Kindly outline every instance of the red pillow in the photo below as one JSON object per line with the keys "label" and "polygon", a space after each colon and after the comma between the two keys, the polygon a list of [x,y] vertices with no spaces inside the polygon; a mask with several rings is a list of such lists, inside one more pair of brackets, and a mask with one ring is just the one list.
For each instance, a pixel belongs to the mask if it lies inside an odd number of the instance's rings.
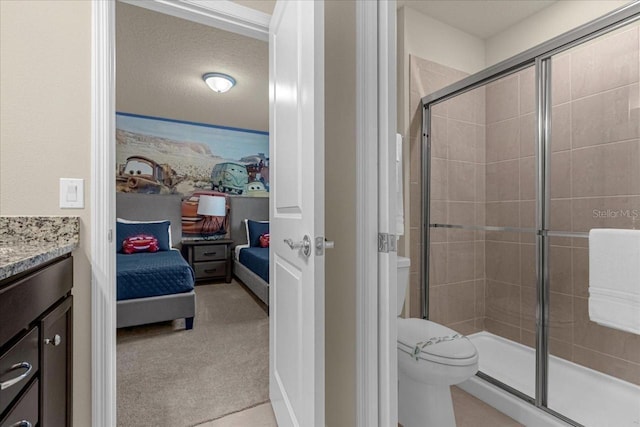
{"label": "red pillow", "polygon": [[265,233],[259,236],[259,246],[263,248],[268,248],[269,246],[270,241],[270,237],[269,233]]}
{"label": "red pillow", "polygon": [[141,252],[157,252],[159,248],[158,241],[156,237],[149,235],[139,234],[141,235],[131,236],[125,239],[124,240],[122,245],[123,249],[123,253],[128,254],[136,253]]}

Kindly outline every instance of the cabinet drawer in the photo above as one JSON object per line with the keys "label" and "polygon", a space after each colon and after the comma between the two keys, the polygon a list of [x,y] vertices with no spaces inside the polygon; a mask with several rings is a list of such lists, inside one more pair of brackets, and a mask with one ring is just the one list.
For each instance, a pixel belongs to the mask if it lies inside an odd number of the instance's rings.
{"label": "cabinet drawer", "polygon": [[196,246],[193,248],[194,254],[194,262],[204,261],[225,260],[227,257],[227,245],[203,245],[201,246]]}
{"label": "cabinet drawer", "polygon": [[39,355],[38,351],[39,329],[35,327],[0,357],[0,394],[0,414],[4,411],[36,373],[39,367]]}
{"label": "cabinet drawer", "polygon": [[205,278],[222,277],[226,276],[226,269],[227,261],[214,261],[212,262],[206,262],[194,263],[194,266],[193,266],[196,278],[197,279]]}
{"label": "cabinet drawer", "polygon": [[7,415],[0,423],[0,427],[37,427],[39,419],[38,414],[38,405],[39,385],[37,379],[23,395],[17,403]]}

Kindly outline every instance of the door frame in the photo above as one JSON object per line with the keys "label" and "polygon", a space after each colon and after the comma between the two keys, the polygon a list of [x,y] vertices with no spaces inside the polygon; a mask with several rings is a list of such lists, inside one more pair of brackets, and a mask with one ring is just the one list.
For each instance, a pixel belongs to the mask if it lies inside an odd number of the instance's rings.
{"label": "door frame", "polygon": [[[387,135],[395,132],[395,0],[378,2],[356,2],[357,18],[357,79],[358,83],[357,118],[358,188],[357,207],[358,217],[367,219],[360,224],[357,233],[357,293],[358,299],[356,332],[357,352],[357,426],[390,425],[397,421],[397,403],[395,350],[395,280],[389,271],[395,272],[395,256],[380,256],[385,269],[384,278],[378,272],[377,232],[389,232],[390,216],[388,197],[383,197],[388,208],[369,219],[367,213],[379,211],[377,170],[369,166],[378,163],[380,142],[388,143]],[[110,427],[116,424],[116,289],[114,227],[115,215],[115,1],[92,0],[92,107],[90,204],[91,212],[91,305],[92,427]],[[226,1],[186,0],[120,1],[262,40],[268,41],[270,15]],[[379,305],[378,295],[389,296],[385,304]],[[377,100],[392,100],[381,108]],[[393,80],[379,83],[379,76]]]}

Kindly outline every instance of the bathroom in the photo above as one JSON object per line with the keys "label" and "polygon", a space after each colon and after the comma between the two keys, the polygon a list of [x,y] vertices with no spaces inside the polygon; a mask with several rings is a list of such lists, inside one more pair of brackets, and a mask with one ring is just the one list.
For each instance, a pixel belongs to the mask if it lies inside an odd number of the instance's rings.
{"label": "bathroom", "polygon": [[[640,230],[639,26],[637,4],[587,25],[629,2],[527,2],[540,9],[495,35],[472,35],[459,29],[470,24],[456,21],[437,7],[419,9],[415,2],[405,2],[398,11],[399,126],[405,136],[405,176],[407,224],[399,253],[411,258],[405,317],[425,318],[449,328],[428,336],[451,337],[457,333],[468,337],[477,351],[479,373],[454,388],[454,408],[461,388],[514,420],[514,425],[635,426],[640,422],[640,337],[637,330],[612,327],[599,314],[593,275],[612,276],[616,272],[589,262],[590,256],[605,260],[589,249],[596,239],[588,237],[591,229]],[[586,23],[579,35],[575,32],[532,53],[520,55],[509,64],[485,69]],[[399,413],[402,425],[404,407],[401,366]],[[630,323],[640,324],[638,302],[631,314]],[[629,301],[639,301],[638,289],[625,295]]]}

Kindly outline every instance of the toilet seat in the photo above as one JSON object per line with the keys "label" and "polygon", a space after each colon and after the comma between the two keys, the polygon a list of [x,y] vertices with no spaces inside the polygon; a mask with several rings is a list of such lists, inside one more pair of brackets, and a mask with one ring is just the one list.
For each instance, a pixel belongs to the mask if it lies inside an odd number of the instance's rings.
{"label": "toilet seat", "polygon": [[[452,366],[468,366],[477,362],[478,356],[475,346],[465,336],[460,336],[453,330],[442,325],[423,319],[404,319],[398,318],[398,330],[397,349],[415,358],[417,345],[422,344],[420,351],[417,356],[418,360],[424,360],[440,364]],[[433,343],[424,345],[431,338]],[[440,342],[438,338],[445,338]],[[458,337],[450,339],[457,335]]]}

